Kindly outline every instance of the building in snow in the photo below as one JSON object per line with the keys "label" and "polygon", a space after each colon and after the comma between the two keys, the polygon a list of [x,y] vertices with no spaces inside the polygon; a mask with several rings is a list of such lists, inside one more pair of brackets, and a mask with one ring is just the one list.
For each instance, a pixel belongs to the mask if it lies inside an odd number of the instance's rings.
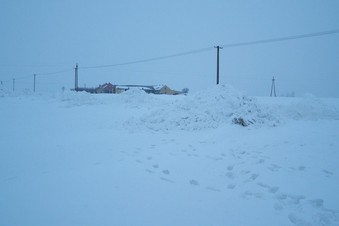
{"label": "building in snow", "polygon": [[[158,94],[173,95],[186,94],[188,89],[183,89],[183,90],[184,91],[178,91],[170,89],[167,85],[159,85],[155,86],[145,85],[114,85],[110,83],[105,83],[95,88],[83,88],[79,87],[74,91],[83,91],[91,93],[101,93],[118,94],[126,91],[130,89],[138,89],[142,90],[147,93]],[[184,90],[186,90],[187,90],[186,93]]]}
{"label": "building in snow", "polygon": [[183,94],[183,92],[182,91],[178,91],[170,89],[167,85],[161,85],[163,86],[158,86],[154,87],[154,94],[159,94],[174,95]]}

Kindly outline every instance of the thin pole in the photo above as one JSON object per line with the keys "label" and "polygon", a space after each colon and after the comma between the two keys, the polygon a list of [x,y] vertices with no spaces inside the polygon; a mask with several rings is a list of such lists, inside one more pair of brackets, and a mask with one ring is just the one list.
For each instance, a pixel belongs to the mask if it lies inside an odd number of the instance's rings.
{"label": "thin pole", "polygon": [[35,93],[36,87],[36,74],[34,74],[34,85],[33,90]]}
{"label": "thin pole", "polygon": [[275,81],[274,75],[272,79],[271,91],[270,96],[272,97],[273,92],[274,93],[274,97],[276,97]]}
{"label": "thin pole", "polygon": [[223,49],[223,47],[217,46],[214,47],[217,49],[217,78],[216,83],[218,86],[219,82],[219,50],[222,49]]}
{"label": "thin pole", "polygon": [[79,90],[78,89],[78,64],[76,64],[75,71],[75,91]]}
{"label": "thin pole", "polygon": [[15,78],[13,78],[13,93],[15,90]]}

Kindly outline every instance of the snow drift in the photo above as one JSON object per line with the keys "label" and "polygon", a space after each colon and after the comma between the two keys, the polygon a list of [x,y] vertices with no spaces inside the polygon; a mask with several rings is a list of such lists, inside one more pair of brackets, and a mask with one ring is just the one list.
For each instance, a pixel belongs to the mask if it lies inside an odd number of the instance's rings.
{"label": "snow drift", "polygon": [[336,106],[325,104],[321,100],[311,96],[307,96],[303,98],[298,102],[286,106],[275,104],[268,106],[263,103],[259,104],[256,98],[246,96],[243,92],[237,90],[229,86],[221,85],[191,95],[172,99],[168,99],[164,102],[158,102],[154,96],[142,94],[137,94],[126,92],[129,100],[133,100],[140,105],[145,104],[152,107],[150,111],[145,112],[143,115],[132,118],[125,123],[127,126],[136,127],[134,126],[143,127],[156,131],[177,130],[200,130],[208,128],[216,128],[222,125],[229,124],[237,124],[243,126],[259,127],[262,126],[276,126],[288,119],[296,120],[339,119],[339,114]]}

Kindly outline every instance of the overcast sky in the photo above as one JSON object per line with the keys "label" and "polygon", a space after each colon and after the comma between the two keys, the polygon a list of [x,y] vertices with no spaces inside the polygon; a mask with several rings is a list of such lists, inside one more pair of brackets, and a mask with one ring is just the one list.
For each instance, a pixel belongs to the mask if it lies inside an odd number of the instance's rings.
{"label": "overcast sky", "polygon": [[[50,73],[68,70],[62,73],[37,76],[37,91],[58,91],[63,87],[74,88],[74,65],[79,64],[79,85],[90,87],[107,82],[118,84],[143,84],[147,85],[166,84],[175,89],[189,88],[193,92],[216,84],[216,51],[213,46],[281,37],[339,29],[339,0],[281,0],[271,1],[237,0],[231,1],[223,0],[190,0],[98,0],[94,1],[84,0],[2,0],[0,6],[0,78],[5,88],[12,89],[12,79],[16,78],[16,91],[33,88],[33,74]],[[309,93],[319,96],[332,96],[339,97],[339,33],[331,35],[242,47],[226,48],[220,50],[220,84],[229,84],[252,95],[264,96],[270,94],[271,80],[275,75],[277,95],[284,95],[293,92],[298,96]],[[184,56],[136,64],[103,68],[87,69],[83,67],[115,64],[165,56],[200,49],[210,47],[210,50]]]}

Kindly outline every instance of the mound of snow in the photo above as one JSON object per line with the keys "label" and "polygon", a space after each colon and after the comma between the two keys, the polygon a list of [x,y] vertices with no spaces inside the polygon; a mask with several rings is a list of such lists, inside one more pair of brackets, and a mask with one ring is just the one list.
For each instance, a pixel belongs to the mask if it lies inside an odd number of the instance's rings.
{"label": "mound of snow", "polygon": [[339,112],[336,106],[327,104],[325,103],[320,99],[310,94],[307,94],[301,99],[299,103],[292,105],[287,113],[288,114],[290,118],[298,120],[302,119],[305,120],[332,119],[339,119]]}
{"label": "mound of snow", "polygon": [[275,125],[279,121],[268,112],[264,111],[258,107],[255,99],[245,96],[244,93],[240,92],[229,86],[222,85],[194,94],[159,106],[155,109],[143,115],[139,118],[133,119],[127,122],[127,124],[135,126],[135,125],[144,126],[153,130],[173,130],[177,129],[182,130],[200,130],[206,128],[215,128],[223,124],[230,124],[235,123],[243,126],[254,125],[260,125],[264,124]]}
{"label": "mound of snow", "polygon": [[148,94],[143,90],[139,88],[129,88],[129,89],[124,92],[123,91],[120,95],[119,93],[119,98],[124,102],[130,104],[134,106],[136,105],[147,104],[151,104],[152,101],[154,101],[153,95]]}
{"label": "mound of snow", "polygon": [[101,102],[101,100],[95,95],[85,92],[80,92],[68,91],[60,94],[59,98],[62,103],[67,107],[81,106],[84,105],[91,105],[100,104]]}

